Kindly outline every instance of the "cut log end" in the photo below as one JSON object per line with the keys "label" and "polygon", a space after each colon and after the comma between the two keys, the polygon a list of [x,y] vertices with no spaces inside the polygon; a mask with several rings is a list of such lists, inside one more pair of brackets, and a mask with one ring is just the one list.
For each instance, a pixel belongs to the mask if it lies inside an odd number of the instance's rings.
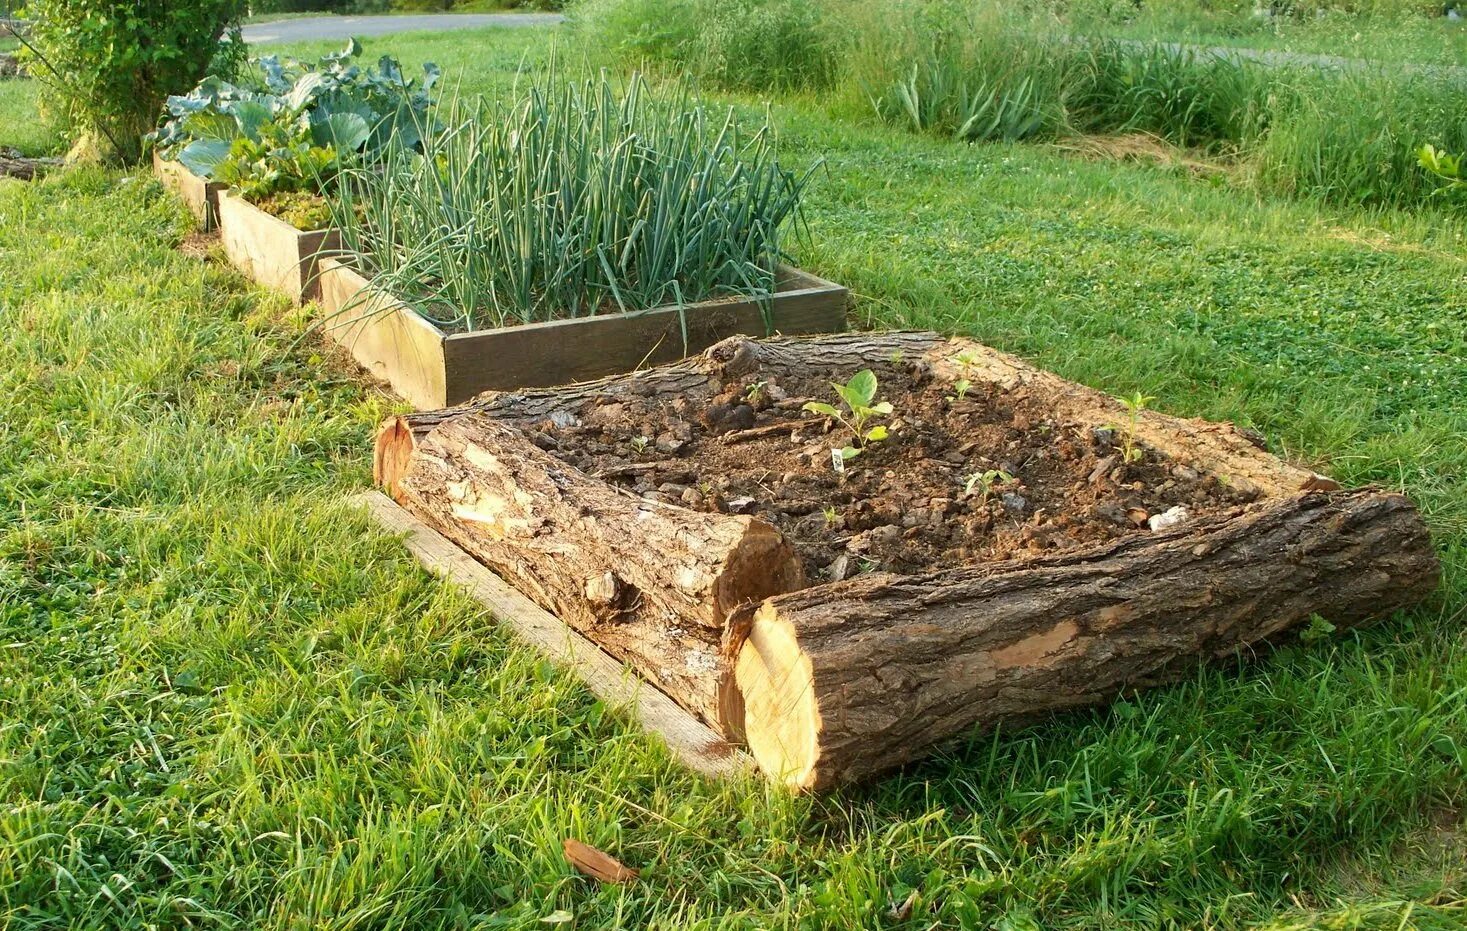
{"label": "cut log end", "polygon": [[373,462],[374,484],[395,499],[400,500],[398,488],[402,476],[408,471],[415,446],[414,434],[408,421],[401,417],[393,417],[384,422],[376,437]]}
{"label": "cut log end", "polygon": [[766,604],[758,611],[737,659],[735,676],[742,702],[741,730],[760,768],[771,778],[799,791],[815,788],[819,750],[820,715],[814,692],[811,660],[801,649],[793,626],[779,617],[777,610]]}

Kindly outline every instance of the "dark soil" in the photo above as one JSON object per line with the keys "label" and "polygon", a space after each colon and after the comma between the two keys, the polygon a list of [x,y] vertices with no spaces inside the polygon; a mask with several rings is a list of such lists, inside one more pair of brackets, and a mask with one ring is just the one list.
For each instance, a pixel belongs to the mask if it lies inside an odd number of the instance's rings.
{"label": "dark soil", "polygon": [[[681,504],[691,509],[755,515],[774,523],[798,548],[811,579],[839,579],[874,570],[903,573],[1088,546],[1129,534],[1151,533],[1150,520],[1180,505],[1189,521],[1251,499],[1229,487],[1127,441],[1125,423],[1101,430],[1056,420],[1043,397],[976,384],[962,397],[923,368],[896,361],[876,368],[880,399],[893,403],[888,439],[871,443],[837,475],[830,451],[851,442],[849,431],[801,408],[811,399],[839,405],[828,373],[761,382],[758,375],[728,384],[718,396],[589,403],[575,422],[542,423],[533,441],[582,470],[652,499]],[[1126,462],[1128,445],[1141,457]]]}

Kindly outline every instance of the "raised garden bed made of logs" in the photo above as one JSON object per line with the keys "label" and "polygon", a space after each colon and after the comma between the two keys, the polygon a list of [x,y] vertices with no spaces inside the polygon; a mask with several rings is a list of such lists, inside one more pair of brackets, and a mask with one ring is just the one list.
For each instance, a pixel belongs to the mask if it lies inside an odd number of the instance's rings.
{"label": "raised garden bed made of logs", "polygon": [[[733,335],[767,336],[765,309],[753,299],[727,299],[690,304],[680,310],[687,327],[685,344],[679,307],[664,307],[450,334],[417,312],[412,304],[394,296],[339,260],[322,260],[320,278],[324,333],[347,349],[362,366],[419,409],[434,409],[466,401],[485,391],[561,385],[674,361]],[[796,269],[780,267],[776,293],[766,301],[774,332],[785,336],[844,331],[848,289]]]}
{"label": "raised garden bed made of logs", "polygon": [[[820,789],[896,767],[971,729],[1103,701],[1119,691],[1186,676],[1199,658],[1231,654],[1319,616],[1341,627],[1379,618],[1426,597],[1438,584],[1440,568],[1423,521],[1407,497],[1374,489],[1344,489],[1328,478],[1283,462],[1232,427],[1139,410],[973,342],[920,332],[721,342],[699,357],[638,373],[555,389],[486,394],[463,407],[393,418],[380,430],[374,459],[378,481],[400,505],[731,740],[745,743],[767,775],[797,789]],[[835,471],[830,453],[850,436],[802,407],[809,400],[837,403],[830,386],[867,368],[876,374],[890,434]]]}
{"label": "raised garden bed made of logs", "polygon": [[314,299],[320,294],[319,263],[324,257],[339,250],[339,234],[334,230],[302,231],[263,210],[230,191],[221,191],[218,196],[218,218],[221,243],[231,263],[258,284],[285,293],[297,306]]}
{"label": "raised garden bed made of logs", "polygon": [[178,161],[165,159],[156,150],[153,154],[153,173],[165,187],[179,196],[198,221],[200,230],[208,233],[218,227],[218,195],[228,187],[224,183],[207,180],[195,174]]}

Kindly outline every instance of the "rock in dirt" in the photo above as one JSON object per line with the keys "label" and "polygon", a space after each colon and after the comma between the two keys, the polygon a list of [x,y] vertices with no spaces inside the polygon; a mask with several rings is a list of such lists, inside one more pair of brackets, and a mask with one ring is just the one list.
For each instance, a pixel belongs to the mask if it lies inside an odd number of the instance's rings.
{"label": "rock in dirt", "polygon": [[1162,513],[1149,518],[1148,525],[1153,532],[1161,531],[1185,522],[1190,518],[1190,511],[1184,506],[1179,505],[1168,509]]}

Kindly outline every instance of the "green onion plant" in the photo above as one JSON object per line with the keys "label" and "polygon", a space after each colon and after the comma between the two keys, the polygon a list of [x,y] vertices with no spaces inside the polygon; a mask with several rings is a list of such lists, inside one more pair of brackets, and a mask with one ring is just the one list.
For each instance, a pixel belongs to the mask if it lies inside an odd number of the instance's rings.
{"label": "green onion plant", "polygon": [[604,74],[562,81],[553,67],[504,101],[453,99],[436,113],[434,131],[424,131],[421,152],[398,146],[375,165],[346,171],[336,184],[333,212],[349,260],[443,328],[461,331],[692,303],[725,296],[762,297],[767,320],[784,234],[799,221],[799,200],[808,177],[781,168],[768,115],[750,129],[730,111],[707,108],[682,84],[660,94],[635,75],[620,84]]}

